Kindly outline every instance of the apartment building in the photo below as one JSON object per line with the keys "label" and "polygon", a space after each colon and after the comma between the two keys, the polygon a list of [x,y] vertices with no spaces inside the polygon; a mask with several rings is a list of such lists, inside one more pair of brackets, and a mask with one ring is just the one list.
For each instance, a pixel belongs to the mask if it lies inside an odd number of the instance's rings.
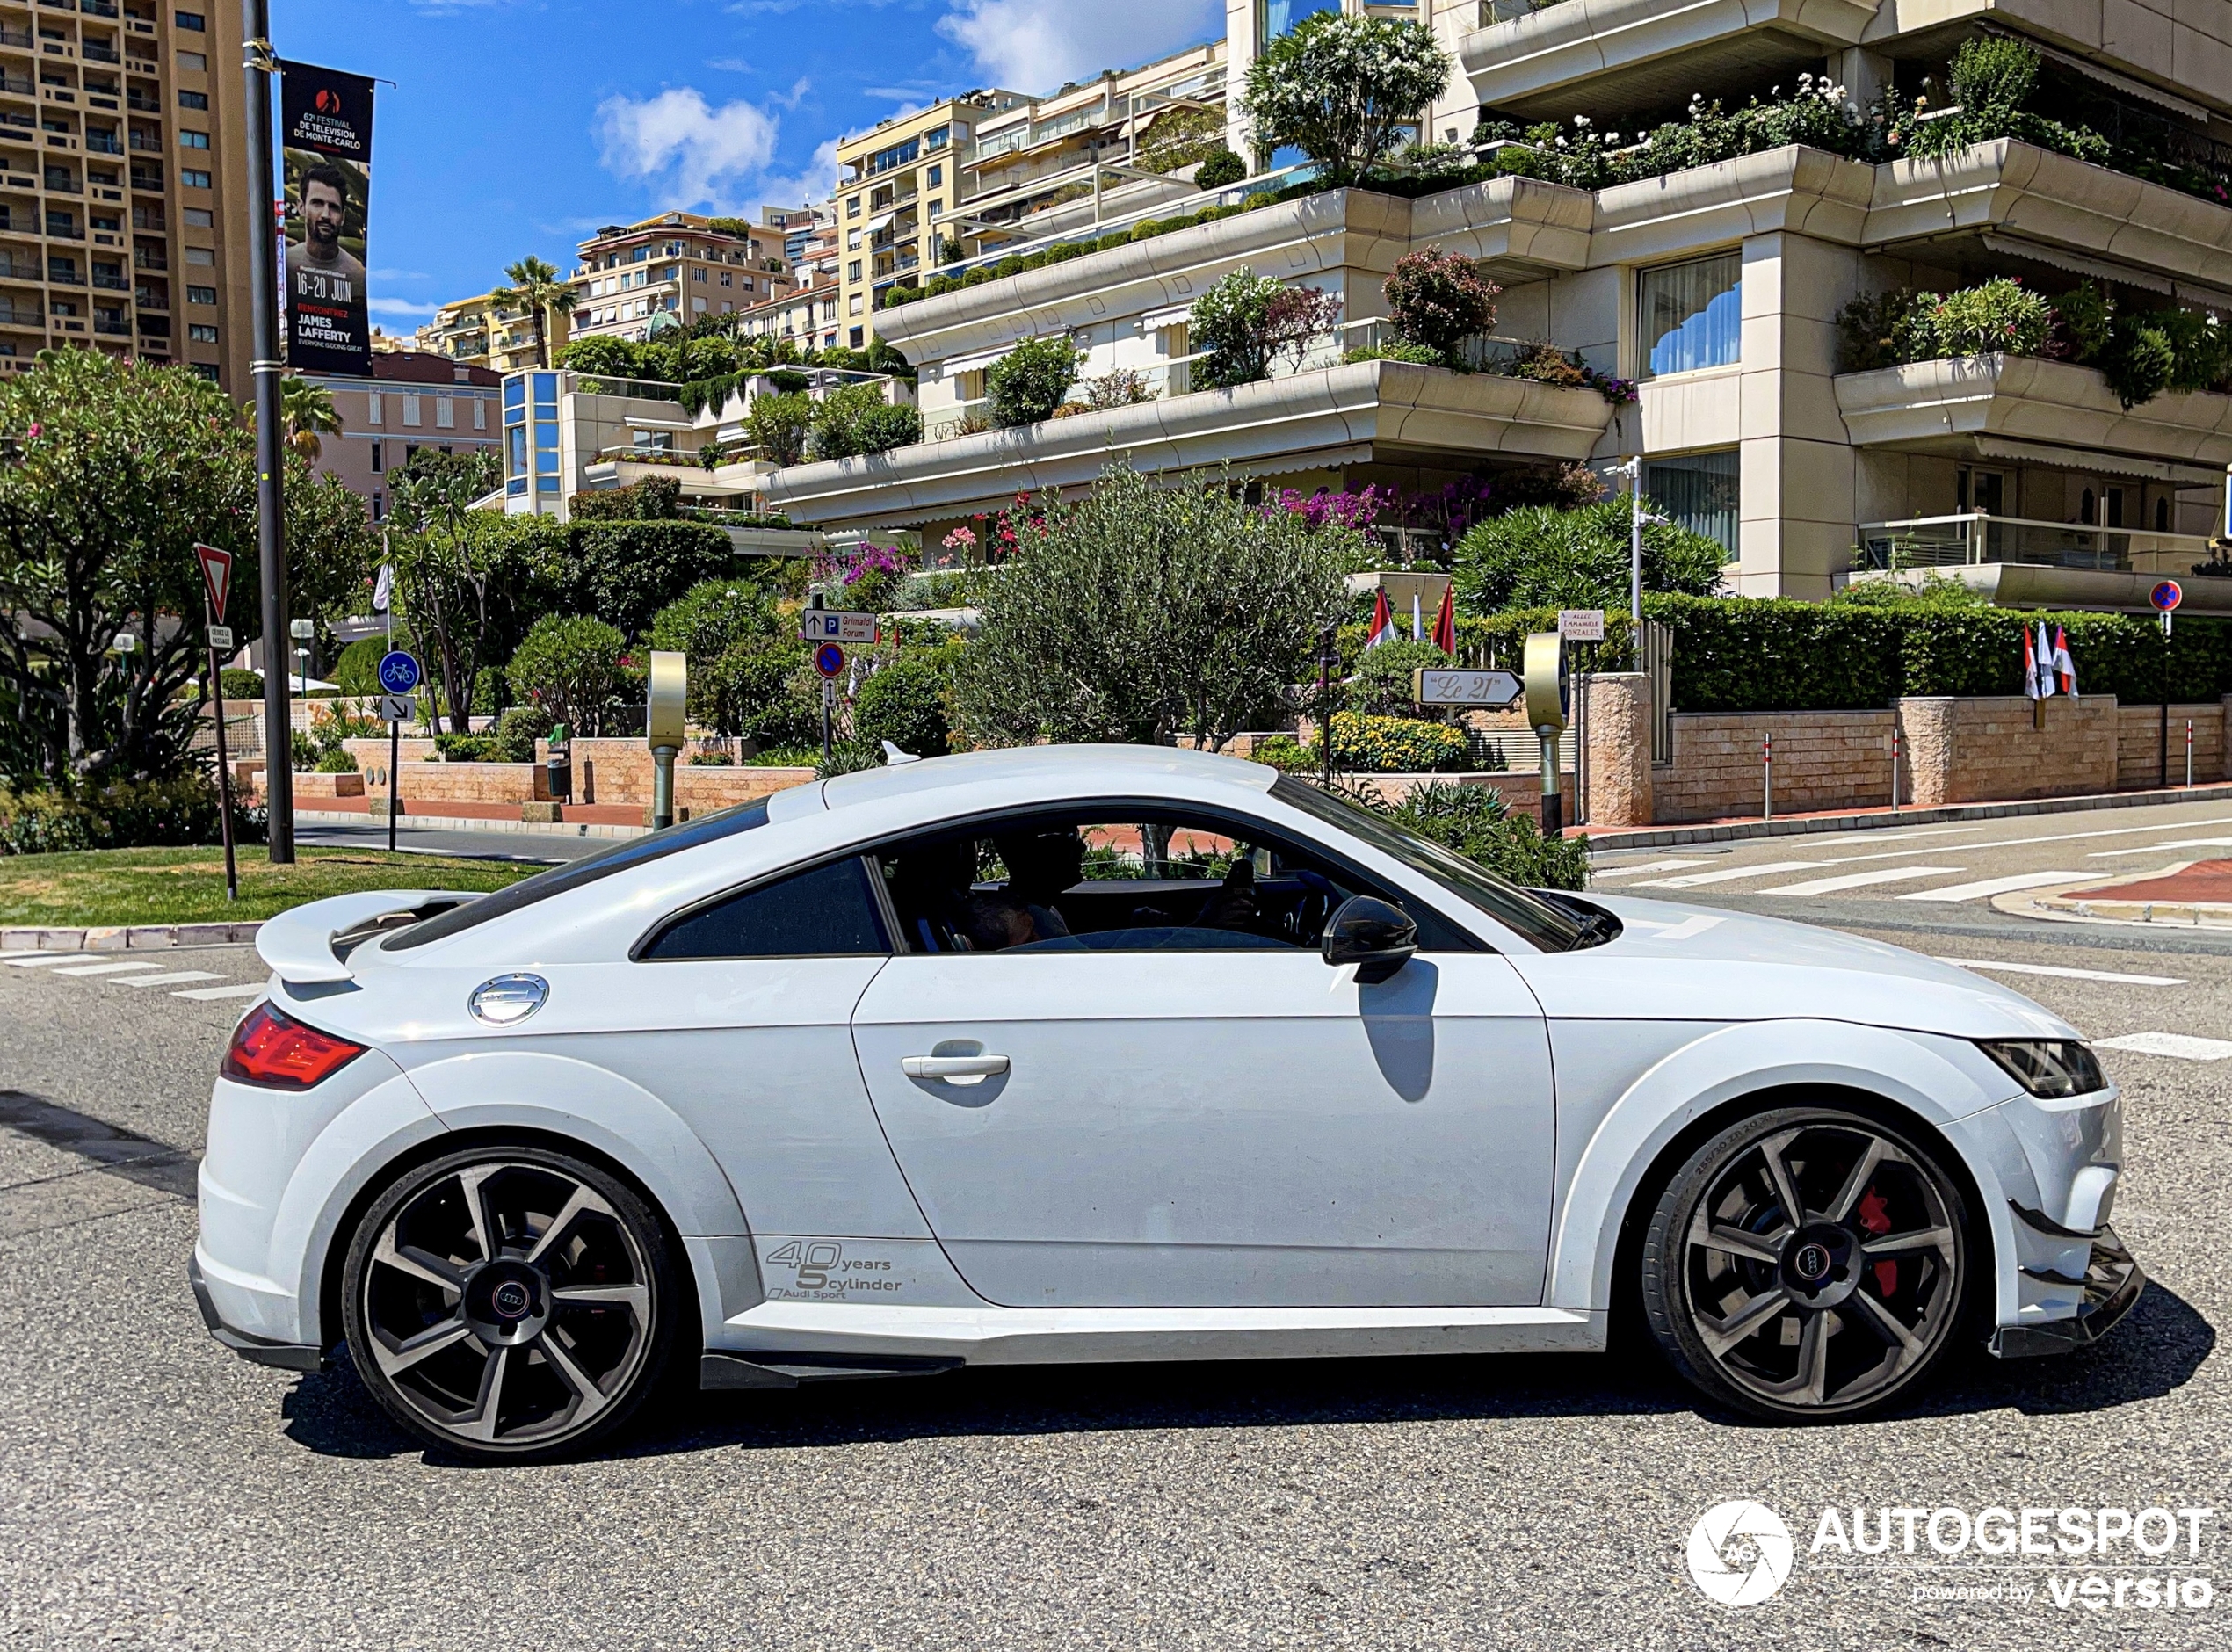
{"label": "apartment building", "polygon": [[[1359,189],[1322,192],[882,310],[876,330],[917,367],[928,440],[878,458],[791,466],[769,480],[769,504],[825,527],[920,529],[926,543],[1027,489],[1083,485],[1115,457],[1163,470],[1226,465],[1265,489],[1391,486],[1414,495],[1533,463],[1584,460],[1604,469],[1640,455],[1649,496],[1727,548],[1732,587],[1748,595],[1821,598],[1853,576],[1937,566],[2009,602],[2140,608],[2154,579],[2204,563],[2225,520],[2232,395],[2169,388],[2126,406],[2100,371],[2069,359],[1997,353],[1875,366],[1847,354],[1837,317],[1852,300],[1902,287],[1947,293],[2006,275],[2053,299],[2088,279],[2127,308],[2232,311],[2232,0],[2150,10],[2111,0],[1792,0],[1672,8],[1657,0],[1491,0],[1424,12],[1460,66],[1431,129],[1466,138],[1482,114],[1634,133],[1680,120],[1693,94],[1736,108],[1821,75],[1863,105],[1881,87],[1914,97],[1981,31],[2015,36],[2042,54],[2040,108],[2113,137],[2115,163],[2086,162],[2006,135],[1930,156],[1871,163],[1798,144],[1591,189],[1508,175],[1407,199]],[[1209,283],[1241,266],[1337,297],[1341,322],[1258,383],[1195,390],[1187,314]],[[1401,255],[1432,246],[1478,259],[1503,286],[1495,335],[1467,343],[1468,372],[1343,356],[1381,336],[1386,274]],[[975,434],[986,372],[1016,342],[1061,330],[1088,351],[1086,379],[1127,371],[1102,406],[1023,430]],[[1514,374],[1516,362],[1542,343],[1634,386],[1634,399]],[[2189,579],[2187,608],[2232,612],[2231,581]],[[1270,6],[1235,14],[1254,45]],[[1161,220],[1238,195],[1166,202]],[[1026,244],[1083,246],[1090,232]]]}
{"label": "apartment building", "polygon": [[[959,164],[971,152],[975,130],[984,120],[1031,103],[1024,95],[994,89],[974,91],[882,123],[839,144],[837,151],[841,343],[854,349],[866,347],[881,293],[896,284],[918,285],[924,270],[935,271],[947,232],[941,225],[959,199]],[[979,241],[965,228],[953,237],[965,250],[978,250]]]}
{"label": "apartment building", "polygon": [[842,288],[834,277],[815,274],[811,284],[763,301],[757,305],[738,312],[735,330],[737,337],[765,337],[793,342],[799,350],[837,347],[843,334],[838,319]]}
{"label": "apartment building", "polygon": [[343,429],[322,436],[316,470],[337,476],[367,501],[373,521],[384,520],[387,504],[386,477],[425,446],[447,453],[498,448],[503,424],[498,402],[503,374],[431,353],[397,351],[375,352],[369,376],[314,374],[330,396]]}
{"label": "apartment building", "polygon": [[706,316],[734,314],[791,291],[796,285],[786,248],[791,225],[760,224],[672,211],[630,226],[607,226],[579,245],[579,263],[571,280],[578,298],[569,328],[573,338],[610,337],[641,342],[657,326],[690,323]]}
{"label": "apartment building", "polygon": [[76,344],[163,363],[187,362],[238,397],[249,395],[250,291],[246,249],[252,209],[244,194],[238,11],[191,0],[193,9],[146,0],[0,0],[0,371],[23,371],[41,347]]}
{"label": "apartment building", "polygon": [[[540,366],[533,321],[525,306],[504,298],[504,289],[499,288],[441,307],[432,321],[417,329],[411,344],[418,351],[445,357],[456,363],[503,373]],[[545,345],[553,354],[569,339],[571,317],[554,310],[545,317]]]}

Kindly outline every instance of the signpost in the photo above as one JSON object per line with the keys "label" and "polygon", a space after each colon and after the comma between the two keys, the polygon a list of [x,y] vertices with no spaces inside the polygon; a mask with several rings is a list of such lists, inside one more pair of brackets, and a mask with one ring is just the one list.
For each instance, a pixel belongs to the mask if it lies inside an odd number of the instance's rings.
{"label": "signpost", "polygon": [[651,654],[647,713],[647,740],[655,761],[655,791],[651,824],[655,830],[671,825],[675,820],[674,763],[686,735],[686,655],[678,651],[655,651]]}
{"label": "signpost", "polygon": [[808,642],[830,641],[846,645],[873,645],[879,639],[877,619],[873,613],[810,608],[801,611],[801,638]]}
{"label": "signpost", "polygon": [[844,648],[835,642],[824,642],[815,649],[812,658],[815,668],[822,677],[822,743],[823,762],[825,767],[831,760],[832,728],[836,694],[835,681],[845,670],[846,658]]}
{"label": "signpost", "polygon": [[1439,706],[1503,710],[1518,702],[1525,688],[1517,674],[1500,670],[1421,669],[1413,671],[1414,698],[1420,706]]}
{"label": "signpost", "polygon": [[1527,720],[1541,743],[1541,830],[1546,837],[1562,833],[1563,825],[1557,740],[1566,725],[1570,706],[1570,686],[1567,651],[1563,639],[1553,633],[1529,634],[1524,647],[1525,695]]}
{"label": "signpost", "polygon": [[221,625],[229,589],[232,554],[216,547],[196,543],[194,552],[205,585],[210,696],[214,715],[214,735],[221,800],[221,838],[223,848],[228,902],[237,899],[236,860],[232,825],[231,780],[226,739],[220,653],[231,651],[234,641],[229,628]]}
{"label": "signpost", "polygon": [[388,849],[393,852],[396,846],[396,817],[402,811],[398,766],[401,723],[411,715],[411,696],[423,679],[419,663],[407,651],[392,649],[380,660],[375,675],[383,691],[380,699],[380,714],[390,728],[390,759],[388,768]]}
{"label": "signpost", "polygon": [[2163,643],[2161,670],[2161,702],[2158,761],[2158,786],[2167,790],[2170,684],[2169,679],[2170,643],[2172,635],[2174,611],[2183,603],[2182,587],[2177,581],[2166,579],[2158,583],[2150,592],[2150,602],[2159,613]]}

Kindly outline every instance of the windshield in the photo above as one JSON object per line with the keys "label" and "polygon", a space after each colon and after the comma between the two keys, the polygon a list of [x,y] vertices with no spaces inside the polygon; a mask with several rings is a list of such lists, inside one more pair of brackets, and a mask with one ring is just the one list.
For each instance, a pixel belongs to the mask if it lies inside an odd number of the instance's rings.
{"label": "windshield", "polygon": [[610,847],[460,904],[388,938],[381,948],[389,952],[427,945],[647,862],[765,825],[768,820],[768,801],[764,799],[615,843]]}
{"label": "windshield", "polygon": [[1272,796],[1388,854],[1546,951],[1569,951],[1582,944],[1589,932],[1584,920],[1494,873],[1451,850],[1402,828],[1352,801],[1285,774],[1272,786]]}

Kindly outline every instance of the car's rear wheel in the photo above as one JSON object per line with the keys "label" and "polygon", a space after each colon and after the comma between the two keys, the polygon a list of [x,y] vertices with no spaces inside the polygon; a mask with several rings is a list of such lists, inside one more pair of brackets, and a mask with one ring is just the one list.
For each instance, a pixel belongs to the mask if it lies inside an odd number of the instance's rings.
{"label": "car's rear wheel", "polygon": [[1859,1111],[1830,1105],[1774,1109],[1728,1127],[1699,1148],[1670,1182],[1652,1214],[1642,1249],[1641,1285],[1645,1312],[1656,1340],[1681,1373],[1708,1395],[1765,1417],[1786,1421],[1848,1419],[1880,1409],[1914,1388],[1939,1360],[1962,1325],[1972,1270],[1967,1208],[1958,1180],[1917,1134]]}
{"label": "car's rear wheel", "polygon": [[384,1408],[420,1440],[463,1457],[511,1461],[572,1453],[621,1425],[664,1373],[683,1310],[682,1272],[663,1227],[638,1194],[599,1167],[543,1148],[486,1146],[446,1156],[403,1173],[371,1204],[351,1241],[342,1286],[346,1337],[359,1375]]}

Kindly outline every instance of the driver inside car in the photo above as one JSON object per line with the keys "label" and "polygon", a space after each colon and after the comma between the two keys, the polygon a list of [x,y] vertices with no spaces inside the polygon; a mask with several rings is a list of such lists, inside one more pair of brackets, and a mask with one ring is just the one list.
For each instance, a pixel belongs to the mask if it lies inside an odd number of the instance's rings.
{"label": "driver inside car", "polygon": [[1002,892],[1025,911],[1034,933],[1024,938],[1047,940],[1069,937],[1073,931],[1056,902],[1081,880],[1086,850],[1082,836],[1074,828],[996,838],[996,848],[1009,874]]}

